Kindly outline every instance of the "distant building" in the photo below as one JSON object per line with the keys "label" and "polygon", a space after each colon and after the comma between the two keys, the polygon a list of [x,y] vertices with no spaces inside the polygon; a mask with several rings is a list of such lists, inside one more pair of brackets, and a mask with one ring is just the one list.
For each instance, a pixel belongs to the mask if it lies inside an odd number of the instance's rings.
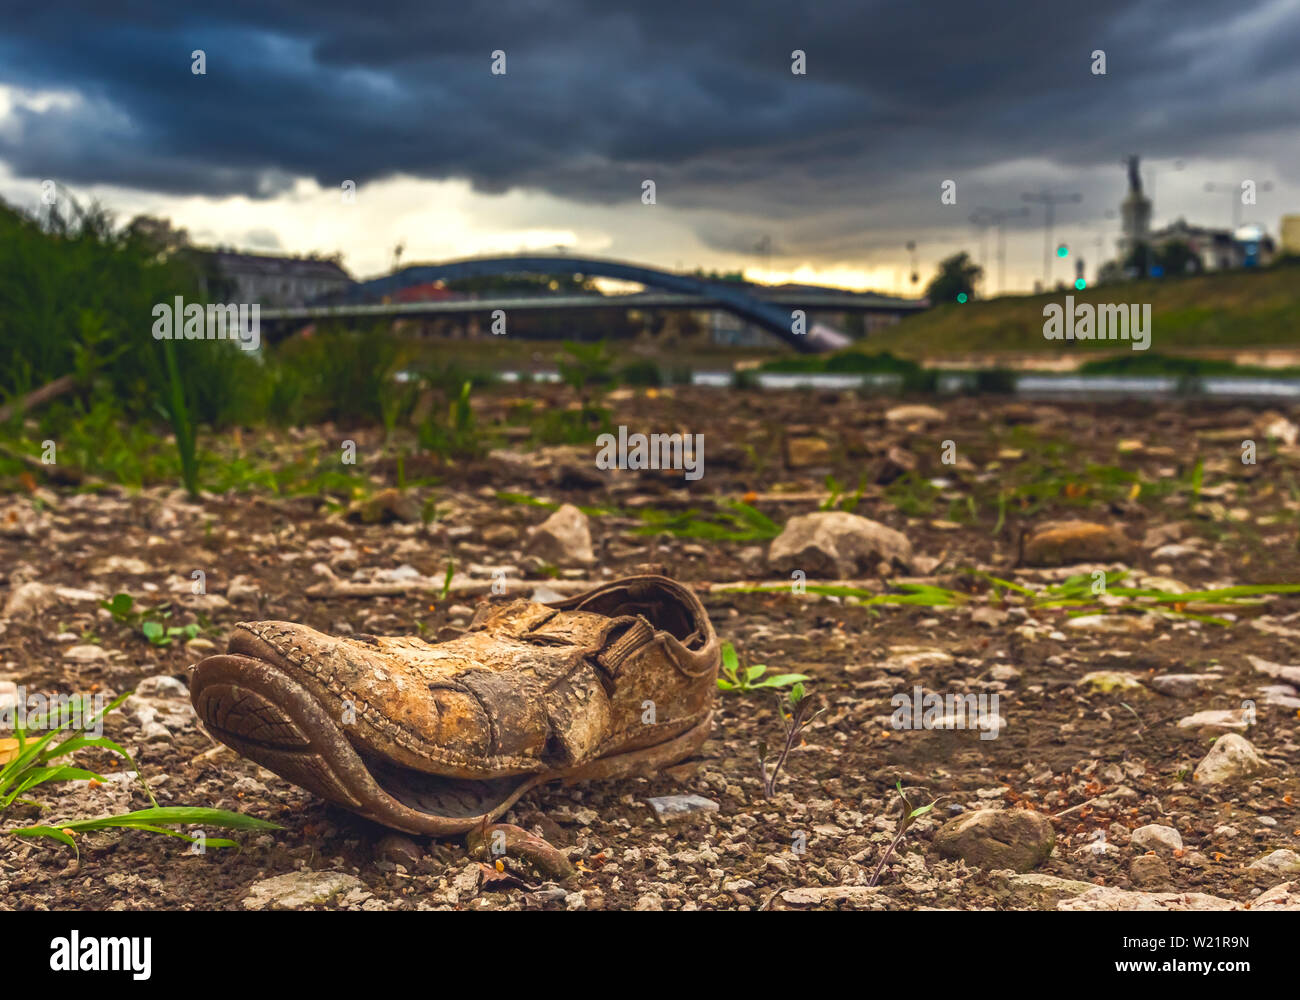
{"label": "distant building", "polygon": [[442,282],[428,282],[399,289],[392,298],[395,302],[402,303],[429,302],[462,300],[468,296],[447,289]]}
{"label": "distant building", "polygon": [[221,250],[190,250],[190,255],[198,267],[203,292],[212,299],[220,302],[257,303],[267,308],[303,306],[315,300],[343,291],[353,284],[353,280],[335,259],[252,254]]}
{"label": "distant building", "polygon": [[1151,234],[1149,240],[1152,249],[1158,251],[1172,244],[1181,243],[1186,244],[1199,265],[1196,270],[1204,271],[1223,270],[1254,266],[1266,265],[1272,261],[1276,251],[1275,242],[1258,227],[1244,226],[1235,233],[1231,230],[1194,226],[1181,219]]}
{"label": "distant building", "polygon": [[1293,255],[1300,255],[1300,215],[1288,215],[1282,217],[1280,226],[1281,244],[1282,253]]}

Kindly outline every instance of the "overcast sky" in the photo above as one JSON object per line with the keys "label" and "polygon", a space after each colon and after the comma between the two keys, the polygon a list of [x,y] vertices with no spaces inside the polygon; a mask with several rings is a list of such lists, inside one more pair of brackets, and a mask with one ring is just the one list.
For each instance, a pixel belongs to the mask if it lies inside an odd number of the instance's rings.
{"label": "overcast sky", "polygon": [[[969,217],[977,208],[1016,209],[1031,189],[1084,196],[1058,210],[1057,238],[1094,268],[1099,239],[1112,254],[1125,178],[1120,156],[1140,152],[1157,220],[1228,226],[1233,196],[1204,185],[1272,184],[1242,216],[1277,233],[1279,216],[1300,211],[1300,0],[1018,0],[1002,3],[715,0],[493,0],[491,4],[230,0],[187,14],[176,1],[132,3],[126,15],[58,1],[9,7],[0,41],[0,198],[34,208],[45,178],[103,202],[125,219],[139,212],[169,215],[198,241],[293,253],[341,251],[352,273],[366,277],[388,269],[399,242],[406,264],[488,252],[556,247],[666,266],[744,268],[755,278],[811,280],[892,291],[910,290],[907,240],[916,241],[923,282],[937,259],[959,249],[983,252]],[[1007,285],[1023,288],[1042,275],[1043,212],[1008,223]],[[941,204],[941,183],[956,180],[957,204]],[[806,53],[806,75],[791,73],[795,49]],[[506,74],[492,74],[493,51],[506,52]],[[641,203],[646,179],[655,181],[657,204]],[[195,49],[204,50],[206,75],[191,72]],[[1105,51],[1106,75],[1091,71],[1097,49]],[[1054,278],[1073,277],[1069,260],[1055,264]],[[345,204],[340,185],[355,181],[356,200]],[[771,254],[754,249],[767,235]]]}

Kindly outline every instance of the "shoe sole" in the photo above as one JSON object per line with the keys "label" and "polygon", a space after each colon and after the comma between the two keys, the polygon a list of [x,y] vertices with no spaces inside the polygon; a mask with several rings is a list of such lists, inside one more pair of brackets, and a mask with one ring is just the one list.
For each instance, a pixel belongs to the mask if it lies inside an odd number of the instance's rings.
{"label": "shoe sole", "polygon": [[[437,836],[462,834],[501,815],[529,790],[549,782],[617,778],[655,773],[698,752],[711,730],[712,713],[684,733],[654,746],[608,755],[571,768],[510,777],[481,780],[447,778],[384,765],[367,766],[336,721],[303,686],[267,662],[235,653],[208,657],[197,666],[192,679],[191,698],[197,714],[217,740],[292,783],[382,825],[410,833]],[[390,791],[378,782],[376,772],[400,786]]]}

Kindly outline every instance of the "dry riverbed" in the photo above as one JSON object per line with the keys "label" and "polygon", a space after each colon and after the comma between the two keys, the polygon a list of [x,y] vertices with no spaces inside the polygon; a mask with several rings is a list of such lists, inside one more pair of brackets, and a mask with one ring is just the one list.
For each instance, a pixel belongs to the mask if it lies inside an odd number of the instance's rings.
{"label": "dry riverbed", "polygon": [[[704,433],[704,476],[596,469],[594,444],[539,448],[508,428],[513,402],[505,389],[475,399],[478,421],[505,431],[492,452],[456,462],[411,455],[399,465],[373,432],[326,428],[226,442],[228,458],[352,440],[374,488],[346,509],[319,496],[220,495],[192,503],[172,488],[83,492],[36,483],[0,498],[0,698],[26,691],[138,693],[107,720],[106,733],[132,752],[161,804],[225,807],[274,821],[281,831],[238,835],[243,847],[194,853],[174,838],[112,831],[79,836],[80,860],[56,843],[0,837],[0,908],[866,908],[1300,907],[1300,594],[1223,594],[1224,588],[1299,582],[1300,457],[1295,414],[1247,407],[1035,405],[985,398],[913,404],[834,393],[754,393],[680,389],[610,393],[611,420],[634,431]],[[236,620],[288,618],[334,633],[447,635],[502,583],[510,593],[545,596],[651,568],[693,583],[743,662],[803,674],[823,710],[790,757],[772,798],[764,797],[756,747],[782,738],[773,692],[720,693],[717,727],[700,760],[651,778],[535,790],[504,817],[566,853],[577,875],[559,884],[518,861],[497,872],[468,856],[465,845],[396,835],[327,805],[211,742],[188,708],[187,666],[220,646]],[[3,826],[119,812],[149,804],[129,775],[111,772],[107,782],[41,786],[36,807],[11,806]],[[898,728],[896,699],[918,692],[976,699],[986,709],[975,729]],[[97,604],[121,591],[168,626],[198,625],[197,637],[158,647]],[[900,820],[898,783],[914,805],[936,802],[909,830],[876,887],[867,885]],[[572,404],[566,388],[540,387],[554,408]],[[662,818],[651,800],[669,797],[680,812]],[[86,765],[123,771],[91,750]]]}

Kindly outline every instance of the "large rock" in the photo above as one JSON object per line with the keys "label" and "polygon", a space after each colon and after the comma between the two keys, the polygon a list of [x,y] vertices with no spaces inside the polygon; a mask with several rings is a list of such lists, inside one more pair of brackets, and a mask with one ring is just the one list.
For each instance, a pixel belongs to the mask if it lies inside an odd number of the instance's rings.
{"label": "large rock", "polygon": [[1148,892],[1123,890],[1113,887],[1098,887],[1069,899],[1058,902],[1057,909],[1063,911],[1116,911],[1165,910],[1183,911],[1198,910],[1239,910],[1243,908],[1239,903],[1204,893]]}
{"label": "large rock", "polygon": [[1094,888],[1094,883],[1038,873],[1016,874],[1007,876],[1002,872],[1007,887],[1010,892],[1010,902],[1016,906],[1037,909],[1050,909],[1055,907],[1060,901],[1080,895]]}
{"label": "large rock", "polygon": [[803,887],[784,890],[781,894],[782,900],[789,905],[798,906],[845,902],[852,904],[862,904],[871,902],[877,893],[881,891],[880,887],[856,885],[842,885],[830,887]]}
{"label": "large rock", "polygon": [[1041,523],[1024,539],[1023,560],[1025,564],[1035,566],[1062,566],[1085,562],[1129,561],[1134,551],[1133,543],[1118,528],[1084,521],[1073,520]]}
{"label": "large rock", "polygon": [[1194,771],[1193,781],[1199,784],[1220,784],[1249,777],[1263,772],[1267,765],[1261,760],[1250,742],[1238,734],[1230,733],[1218,738],[1209,752]]}
{"label": "large rock", "polygon": [[1285,910],[1292,911],[1300,910],[1300,881],[1289,881],[1273,887],[1263,893],[1249,904],[1250,910],[1255,911]]}
{"label": "large rock", "polygon": [[1055,833],[1049,820],[1041,814],[1025,809],[979,810],[961,815],[945,823],[934,836],[934,845],[943,857],[959,857],[970,865],[988,870],[1011,869],[1019,873],[1027,872],[1047,859],[1055,846]]}
{"label": "large rock", "polygon": [[903,534],[871,519],[841,511],[823,511],[792,517],[787,523],[784,530],[771,544],[768,556],[770,567],[779,572],[804,571],[809,577],[850,578],[861,572],[874,573],[880,561],[891,561],[906,567],[911,562],[912,552],[911,544]]}
{"label": "large rock", "polygon": [[1268,874],[1283,875],[1289,875],[1300,874],[1300,856],[1295,851],[1288,849],[1279,849],[1251,863],[1248,868],[1262,871]]}
{"label": "large rock", "polygon": [[530,532],[527,551],[553,565],[575,567],[588,566],[596,563],[587,516],[572,504],[564,504]]}

